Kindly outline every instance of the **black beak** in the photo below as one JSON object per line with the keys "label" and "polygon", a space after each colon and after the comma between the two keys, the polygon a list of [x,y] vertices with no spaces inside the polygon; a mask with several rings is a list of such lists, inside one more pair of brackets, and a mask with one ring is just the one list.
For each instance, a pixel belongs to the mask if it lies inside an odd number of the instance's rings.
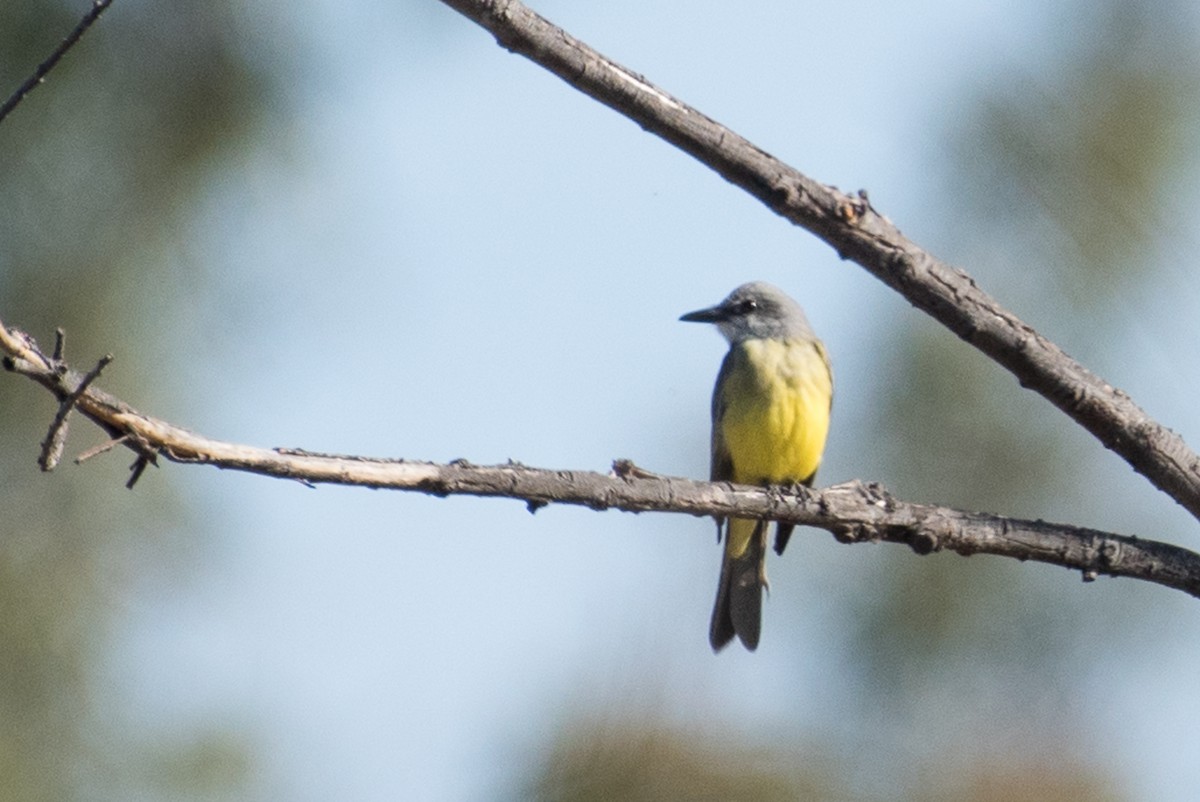
{"label": "black beak", "polygon": [[720,322],[726,318],[726,310],[721,306],[716,306],[687,313],[679,318],[680,321],[689,322],[714,323]]}

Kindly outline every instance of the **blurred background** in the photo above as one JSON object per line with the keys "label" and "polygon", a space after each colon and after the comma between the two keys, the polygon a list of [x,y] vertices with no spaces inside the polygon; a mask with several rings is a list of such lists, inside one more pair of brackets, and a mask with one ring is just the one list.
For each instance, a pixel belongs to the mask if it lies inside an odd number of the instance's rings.
{"label": "blurred background", "polygon": [[[41,475],[34,460],[55,406],[31,381],[0,375],[0,796],[12,800],[431,799],[1191,800],[1200,784],[1200,608],[1184,595],[1127,579],[1085,583],[1065,570],[987,557],[919,556],[894,545],[842,547],[821,531],[803,530],[775,562],[760,651],[710,653],[706,633],[720,557],[708,520],[548,507],[532,516],[519,503],[319,487],[166,463],[126,491],[127,452]],[[219,439],[349,453],[605,471],[620,456],[667,475],[708,475],[708,395],[725,346],[715,332],[676,321],[749,279],[769,279],[799,298],[832,354],[837,382],[833,431],[819,483],[880,480],[902,498],[1068,522],[1200,547],[1196,522],[1055,410],[867,275],[688,158],[519,57],[437,1],[121,0],[0,131],[0,318],[51,344],[60,325],[76,367],[116,354],[99,384],[147,412]],[[1006,305],[1199,447],[1200,274],[1194,267],[1200,72],[1196,7],[1183,2],[831,3],[582,3],[543,0],[536,11],[817,179],[870,194],[875,205],[927,248],[967,270]],[[0,5],[0,95],[13,90],[87,9],[86,1],[16,0]],[[68,457],[103,440],[77,420]]]}

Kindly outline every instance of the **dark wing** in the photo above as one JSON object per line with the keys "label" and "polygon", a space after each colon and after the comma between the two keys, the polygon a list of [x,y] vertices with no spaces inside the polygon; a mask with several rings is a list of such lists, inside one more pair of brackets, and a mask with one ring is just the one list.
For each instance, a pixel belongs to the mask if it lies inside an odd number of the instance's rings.
{"label": "dark wing", "polygon": [[714,387],[711,408],[712,430],[710,476],[710,481],[727,481],[733,479],[733,466],[732,459],[722,435],[720,425],[728,406],[724,394],[724,385],[732,370],[735,359],[736,349],[730,348],[723,361]]}
{"label": "dark wing", "polygon": [[[723,360],[713,391],[711,406],[712,429],[711,442],[710,481],[727,481],[733,478],[733,467],[732,458],[722,435],[720,423],[725,413],[727,406],[723,391],[725,381],[730,373],[735,351],[731,348]],[[720,542],[724,519],[717,516],[718,542]]]}

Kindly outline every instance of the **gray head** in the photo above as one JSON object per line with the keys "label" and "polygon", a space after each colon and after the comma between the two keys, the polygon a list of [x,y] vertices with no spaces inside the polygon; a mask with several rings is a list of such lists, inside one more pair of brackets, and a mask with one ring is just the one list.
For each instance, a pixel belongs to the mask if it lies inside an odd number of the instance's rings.
{"label": "gray head", "polygon": [[815,339],[802,308],[779,288],[764,282],[751,282],[740,286],[718,305],[683,315],[680,320],[690,322],[705,322],[715,324],[723,335],[731,344],[751,339]]}

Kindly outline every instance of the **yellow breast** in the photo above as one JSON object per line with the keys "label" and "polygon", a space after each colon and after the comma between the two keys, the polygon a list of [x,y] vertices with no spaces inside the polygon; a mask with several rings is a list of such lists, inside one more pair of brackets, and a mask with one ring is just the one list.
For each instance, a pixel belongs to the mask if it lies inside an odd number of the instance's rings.
{"label": "yellow breast", "polygon": [[829,427],[832,381],[827,361],[819,343],[809,340],[773,340],[759,339],[742,342],[733,347],[743,349],[725,379],[721,392],[725,409],[719,425],[733,464],[733,481],[748,484],[785,484],[803,481],[813,475],[820,463]]}

